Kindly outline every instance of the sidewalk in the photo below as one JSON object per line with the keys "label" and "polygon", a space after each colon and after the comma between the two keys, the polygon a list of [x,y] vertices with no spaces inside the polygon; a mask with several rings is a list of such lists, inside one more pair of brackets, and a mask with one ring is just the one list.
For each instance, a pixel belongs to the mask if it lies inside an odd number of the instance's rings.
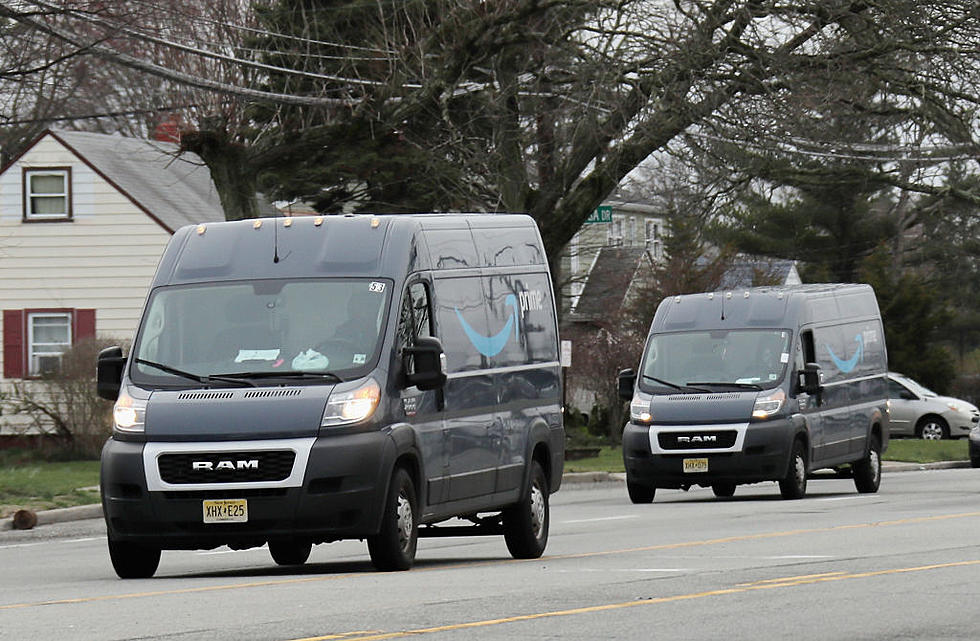
{"label": "sidewalk", "polygon": [[[88,505],[47,510],[37,512],[37,526],[79,520],[103,518],[101,503]],[[882,466],[882,473],[903,472],[941,469],[964,468],[970,467],[970,461],[951,461],[922,464],[885,461]],[[562,478],[562,485],[571,484],[578,485],[613,482],[618,483],[625,483],[625,473],[601,472],[565,473]],[[13,530],[12,518],[7,517],[0,524],[0,531]]]}

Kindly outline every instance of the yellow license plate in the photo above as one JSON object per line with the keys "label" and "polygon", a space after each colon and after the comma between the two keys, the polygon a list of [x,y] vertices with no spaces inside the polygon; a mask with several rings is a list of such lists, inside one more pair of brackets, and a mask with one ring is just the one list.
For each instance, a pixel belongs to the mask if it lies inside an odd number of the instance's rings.
{"label": "yellow license plate", "polygon": [[708,458],[687,458],[683,460],[683,473],[702,473],[708,471]]}
{"label": "yellow license plate", "polygon": [[246,499],[227,499],[225,500],[203,500],[203,523],[209,523],[248,522],[248,508]]}

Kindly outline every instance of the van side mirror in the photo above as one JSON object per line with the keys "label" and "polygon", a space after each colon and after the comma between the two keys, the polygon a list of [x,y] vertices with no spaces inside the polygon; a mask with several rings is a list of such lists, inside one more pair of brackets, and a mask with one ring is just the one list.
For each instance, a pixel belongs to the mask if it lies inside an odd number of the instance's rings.
{"label": "van side mirror", "polygon": [[403,352],[404,366],[408,385],[414,386],[423,391],[439,389],[444,386],[447,377],[445,355],[440,341],[434,337],[419,337],[413,346],[404,348]]}
{"label": "van side mirror", "polygon": [[97,395],[101,398],[113,401],[117,400],[121,384],[123,369],[127,360],[123,355],[121,347],[117,346],[111,346],[100,351],[97,358]]}
{"label": "van side mirror", "polygon": [[617,377],[618,393],[621,400],[632,400],[636,381],[636,373],[632,368],[620,370]]}
{"label": "van side mirror", "polygon": [[819,394],[822,389],[820,378],[820,366],[816,363],[810,362],[805,364],[803,370],[799,372],[799,389],[810,395]]}

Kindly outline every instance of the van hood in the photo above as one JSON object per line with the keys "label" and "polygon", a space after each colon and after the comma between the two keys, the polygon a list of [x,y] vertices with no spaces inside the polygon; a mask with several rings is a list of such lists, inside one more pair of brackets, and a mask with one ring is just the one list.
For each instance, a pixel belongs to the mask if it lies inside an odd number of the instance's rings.
{"label": "van hood", "polygon": [[145,432],[148,440],[161,441],[225,440],[308,437],[317,435],[327,399],[334,385],[315,385],[314,386],[235,388],[188,390],[159,390],[152,392],[147,403],[145,422]]}
{"label": "van hood", "polygon": [[651,413],[654,424],[709,424],[744,423],[749,422],[758,392],[729,392],[698,394],[678,394],[663,396],[654,396],[651,402]]}

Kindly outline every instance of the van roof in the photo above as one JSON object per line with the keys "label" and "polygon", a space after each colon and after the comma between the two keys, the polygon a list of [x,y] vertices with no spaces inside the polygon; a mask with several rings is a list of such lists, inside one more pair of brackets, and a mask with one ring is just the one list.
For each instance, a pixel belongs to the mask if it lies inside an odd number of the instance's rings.
{"label": "van roof", "polygon": [[331,276],[400,278],[413,271],[522,266],[539,266],[546,271],[547,263],[538,228],[531,217],[523,214],[410,214],[388,215],[350,214],[285,218],[265,218],[184,226],[175,233],[161,259],[153,286],[229,280]]}
{"label": "van roof", "polygon": [[731,329],[739,327],[796,327],[805,323],[820,323],[848,319],[879,317],[877,301],[870,284],[819,283],[814,284],[755,287],[716,292],[682,295],[665,298],[659,305],[650,331],[682,331],[688,329]]}

